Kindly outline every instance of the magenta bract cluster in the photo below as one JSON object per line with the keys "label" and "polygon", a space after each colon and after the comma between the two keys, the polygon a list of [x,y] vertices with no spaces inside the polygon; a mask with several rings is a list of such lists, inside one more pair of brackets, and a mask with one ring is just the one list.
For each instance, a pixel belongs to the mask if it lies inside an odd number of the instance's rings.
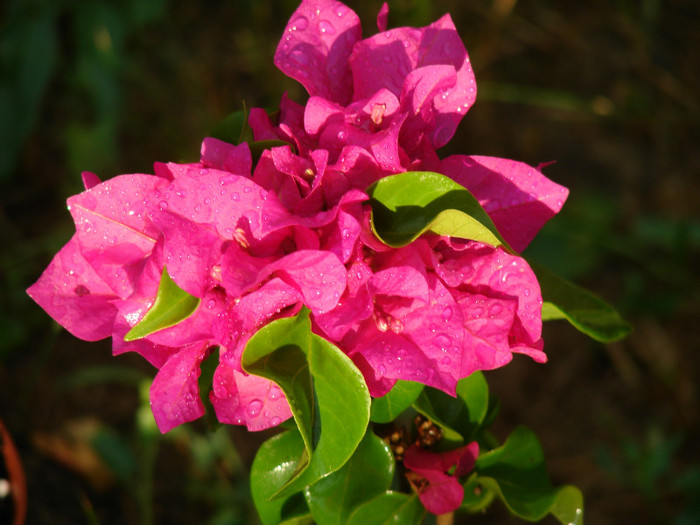
{"label": "magenta bract cluster", "polygon": [[[404,248],[391,248],[379,242],[370,229],[367,186],[387,175],[416,170],[440,172],[472,191],[509,244],[519,252],[561,207],[568,191],[544,177],[538,169],[511,160],[461,155],[441,159],[435,150],[448,142],[477,95],[469,57],[448,14],[427,27],[386,29],[386,4],[378,16],[379,33],[362,40],[359,19],[350,8],[333,0],[305,0],[293,15],[276,50],[275,64],[286,74],[302,83],[311,96],[303,107],[284,96],[274,123],[262,109],[252,109],[248,119],[256,141],[281,140],[289,144],[267,149],[254,164],[248,144],[231,145],[209,137],[203,141],[200,161],[192,164],[155,163],[154,174],[121,175],[101,183],[94,174],[84,173],[85,191],[67,200],[77,231],[28,293],[55,319],[77,337],[92,341],[112,336],[114,353],[137,352],[159,369],[151,390],[151,403],[158,426],[163,432],[205,413],[198,389],[201,362],[212,352],[219,352],[211,399],[219,421],[259,430],[272,427],[291,416],[284,394],[274,383],[241,370],[241,353],[252,334],[274,319],[296,315],[304,305],[311,311],[312,330],[336,345],[359,366],[374,397],[387,393],[398,379],[418,381],[454,395],[456,383],[476,370],[499,368],[511,360],[513,353],[523,353],[542,363],[541,296],[537,280],[525,260],[504,250],[466,240],[427,234]],[[202,300],[194,313],[182,322],[136,341],[124,342],[124,336],[152,306],[164,268],[179,287]]]}

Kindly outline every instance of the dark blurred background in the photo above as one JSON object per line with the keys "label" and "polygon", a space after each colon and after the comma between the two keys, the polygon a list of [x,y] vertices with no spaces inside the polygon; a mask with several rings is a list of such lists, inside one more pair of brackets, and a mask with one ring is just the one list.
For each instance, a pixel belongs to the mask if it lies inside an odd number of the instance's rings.
{"label": "dark blurred background", "polygon": [[[494,431],[502,438],[519,423],[527,424],[540,436],[554,482],[577,484],[585,494],[588,524],[700,524],[700,427],[697,401],[699,369],[700,153],[700,12],[695,1],[613,0],[582,2],[543,0],[396,0],[390,3],[390,26],[425,25],[449,11],[471,55],[479,96],[443,155],[457,152],[513,158],[532,164],[555,160],[544,172],[572,192],[561,214],[548,224],[525,254],[598,293],[618,307],[635,328],[630,338],[608,346],[591,341],[566,324],[554,323],[544,327],[549,363],[541,366],[523,357],[486,377],[503,406]],[[226,114],[247,106],[276,106],[283,91],[303,103],[303,90],[273,67],[273,52],[297,0],[265,1],[7,0],[0,5],[0,343],[0,417],[9,427],[24,463],[28,480],[30,524],[203,523],[213,525],[256,523],[247,486],[247,469],[262,435],[228,428],[210,434],[202,421],[182,427],[161,438],[153,428],[144,398],[153,370],[138,356],[111,357],[109,342],[84,343],[57,327],[24,293],[74,231],[64,200],[81,189],[80,172],[88,169],[107,179],[120,173],[151,172],[153,161],[196,161],[200,142]],[[350,2],[363,19],[364,36],[374,34],[379,1]],[[484,516],[466,519],[465,523],[517,523],[495,507]]]}

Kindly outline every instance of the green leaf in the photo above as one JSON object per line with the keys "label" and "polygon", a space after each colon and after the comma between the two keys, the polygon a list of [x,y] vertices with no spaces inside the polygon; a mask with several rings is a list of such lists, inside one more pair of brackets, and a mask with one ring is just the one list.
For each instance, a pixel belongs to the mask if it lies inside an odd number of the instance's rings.
{"label": "green leaf", "polygon": [[488,411],[489,405],[489,397],[488,386],[482,373],[478,371],[460,380],[457,385],[457,397],[455,398],[439,390],[432,388],[425,388],[413,405],[415,409],[441,427],[444,436],[439,444],[449,449],[474,439]]}
{"label": "green leaf", "polygon": [[251,492],[254,503],[263,525],[277,525],[284,519],[290,519],[295,516],[303,516],[309,512],[302,497],[300,506],[298,494],[283,498],[271,499],[275,492],[284,485],[287,480],[295,471],[299,457],[304,452],[304,443],[298,431],[292,430],[277,435],[264,442],[258,450],[252,465],[250,475]]}
{"label": "green leaf", "polygon": [[371,198],[372,216],[372,228],[377,237],[389,246],[398,247],[407,245],[428,230],[438,234],[473,240],[496,246],[502,245],[510,251],[491,219],[472,194],[465,188],[443,175],[431,172],[406,172],[382,178],[367,189]]}
{"label": "green leaf", "polygon": [[417,496],[398,492],[389,491],[364,504],[354,511],[346,525],[387,525],[399,523],[403,525],[417,525],[422,522],[425,511]]}
{"label": "green leaf", "polygon": [[395,464],[394,457],[388,445],[381,439],[368,430],[352,457],[342,468],[305,489],[305,494],[307,503],[316,522],[326,525],[342,525],[347,521],[351,513],[361,504],[387,491],[393,479]]}
{"label": "green leaf", "polygon": [[557,275],[539,264],[530,263],[539,281],[544,301],[542,312],[542,321],[565,319],[580,331],[601,342],[613,342],[626,336],[631,330],[631,326],[623,320],[619,313],[610,305],[594,294]]}
{"label": "green leaf", "polygon": [[370,420],[376,423],[388,423],[392,421],[407,408],[413,403],[423,390],[424,386],[423,384],[411,381],[398,380],[390,392],[383,396],[372,400],[370,416]]}
{"label": "green leaf", "polygon": [[164,266],[155,301],[153,305],[144,316],[123,338],[127,342],[140,339],[158,331],[175,325],[187,318],[196,310],[200,303],[200,299],[189,294],[183,290],[172,280]]}
{"label": "green leaf", "polygon": [[285,497],[340,469],[351,456],[364,436],[369,420],[370,397],[362,374],[345,354],[330,342],[311,332],[309,310],[305,308],[297,316],[276,320],[260,329],[248,342],[242,356],[242,366],[246,372],[268,378],[276,383],[285,393],[304,443],[305,453],[300,456],[296,472],[275,496]]}
{"label": "green leaf", "polygon": [[[257,162],[264,150],[279,146],[289,145],[295,151],[294,145],[288,142],[280,140],[272,140],[254,141],[254,137],[253,132],[248,123],[248,113],[244,102],[243,109],[230,114],[223,119],[212,131],[211,135],[220,140],[237,145],[247,141],[249,146],[253,160]],[[271,117],[275,117],[279,110],[267,110],[267,114]]]}
{"label": "green leaf", "polygon": [[252,130],[248,124],[248,114],[245,102],[242,102],[243,109],[232,113],[228,115],[215,126],[211,133],[212,137],[219,139],[232,144],[239,144],[243,142],[249,142],[253,141],[253,135]]}
{"label": "green leaf", "polygon": [[477,474],[473,472],[464,484],[463,482],[464,496],[459,510],[472,514],[482,513],[492,502],[496,495],[496,492],[488,489],[480,484]]}
{"label": "green leaf", "polygon": [[563,524],[575,523],[583,525],[583,499],[579,490],[574,486],[553,487],[546,471],[543,452],[536,436],[531,430],[524,427],[517,427],[502,446],[478,457],[474,469],[478,476],[478,483],[487,489],[495,491],[510,511],[523,519],[530,521],[538,521],[550,512]]}
{"label": "green leaf", "polygon": [[198,379],[198,386],[200,395],[206,411],[205,418],[210,431],[218,429],[222,425],[217,419],[215,409],[210,398],[210,394],[213,389],[213,381],[214,375],[219,363],[219,352],[215,349],[210,349],[205,357],[200,364],[200,375]]}

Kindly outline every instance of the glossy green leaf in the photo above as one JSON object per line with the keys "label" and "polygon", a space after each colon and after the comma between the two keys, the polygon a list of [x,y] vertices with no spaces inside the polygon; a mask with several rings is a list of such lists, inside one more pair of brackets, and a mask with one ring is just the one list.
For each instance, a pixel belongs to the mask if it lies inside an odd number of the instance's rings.
{"label": "glossy green leaf", "polygon": [[473,195],[465,188],[443,175],[432,172],[406,172],[382,178],[367,189],[371,199],[373,232],[386,244],[395,247],[407,245],[428,230],[438,234],[473,240],[496,246],[502,245],[508,247],[488,215]]}
{"label": "glossy green leaf", "polygon": [[252,465],[250,475],[251,492],[254,503],[263,525],[277,525],[284,519],[290,519],[297,515],[305,516],[309,512],[300,494],[292,495],[286,498],[271,499],[295,471],[298,461],[304,450],[304,443],[298,431],[292,430],[277,435],[264,442],[258,450]]}
{"label": "glossy green leaf", "polygon": [[516,515],[526,520],[537,521],[550,513],[564,524],[574,523],[583,525],[583,501],[580,491],[573,486],[553,487],[546,471],[543,452],[536,436],[531,430],[524,427],[517,427],[502,446],[479,456],[475,465],[479,484],[489,490],[495,491],[507,507]]}
{"label": "glossy green leaf", "polygon": [[404,493],[388,491],[364,504],[354,511],[347,522],[347,525],[388,525],[392,524],[411,525],[417,525],[421,523],[425,514],[424,508],[415,494],[410,495]]}
{"label": "glossy green leaf", "polygon": [[594,294],[572,283],[540,265],[532,262],[531,267],[535,272],[541,287],[544,303],[541,316],[544,321],[550,320],[565,319],[580,331],[601,342],[610,342],[618,340],[626,336],[631,330],[631,326],[623,320],[619,313],[610,305]]}
{"label": "glossy green leaf", "polygon": [[242,365],[245,371],[273,380],[285,393],[304,443],[305,453],[299,460],[298,467],[291,479],[279,490],[275,497],[285,497],[306,487],[342,467],[351,456],[364,436],[369,420],[370,397],[362,374],[345,354],[330,342],[312,333],[308,309],[304,308],[297,316],[276,320],[260,329],[248,342],[242,356]]}
{"label": "glossy green leaf", "polygon": [[398,380],[390,392],[383,396],[372,400],[370,420],[376,423],[388,423],[395,420],[398,415],[400,414],[413,403],[423,390],[424,386],[423,384],[411,381]]}
{"label": "glossy green leaf", "polygon": [[129,341],[140,339],[160,330],[173,326],[190,316],[196,310],[200,303],[200,299],[189,294],[183,290],[172,280],[164,266],[155,301],[153,305],[139,322],[125,335],[124,340]]}
{"label": "glossy green leaf", "polygon": [[441,427],[443,434],[440,444],[447,448],[451,448],[473,440],[488,411],[489,405],[489,397],[488,386],[482,373],[477,371],[457,383],[457,398],[450,396],[439,390],[432,388],[425,388],[413,404],[415,409]]}
{"label": "glossy green leaf", "polygon": [[496,492],[485,487],[480,483],[477,474],[473,472],[464,484],[463,482],[464,496],[459,510],[472,514],[476,514],[484,511],[492,502],[496,496]]}
{"label": "glossy green leaf", "polygon": [[390,448],[384,441],[368,430],[352,457],[341,469],[323,478],[305,489],[306,501],[316,522],[326,525],[342,525],[347,521],[351,513],[361,504],[387,491],[392,481],[395,467],[395,460]]}

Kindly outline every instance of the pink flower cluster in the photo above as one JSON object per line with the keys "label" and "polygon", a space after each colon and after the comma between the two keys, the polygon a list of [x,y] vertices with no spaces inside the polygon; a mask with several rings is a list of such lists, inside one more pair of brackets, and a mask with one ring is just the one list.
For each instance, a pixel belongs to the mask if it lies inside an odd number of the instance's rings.
{"label": "pink flower cluster", "polygon": [[[197,385],[202,360],[216,350],[219,360],[210,397],[219,421],[259,430],[272,427],[291,416],[282,391],[271,381],[244,373],[240,365],[243,347],[254,332],[274,319],[295,315],[304,306],[310,310],[313,330],[341,348],[362,371],[373,396],[385,395],[398,379],[418,381],[454,394],[457,381],[477,370],[503,366],[517,352],[545,362],[541,337],[541,294],[535,276],[524,259],[494,247],[461,239],[425,235],[404,248],[394,249],[379,243],[369,227],[368,185],[390,174],[419,170],[440,172],[469,189],[485,208],[508,243],[520,252],[545,222],[559,211],[568,192],[528,165],[504,159],[459,155],[441,159],[435,150],[447,143],[477,95],[469,58],[448,14],[427,27],[386,29],[388,11],[385,3],[378,17],[379,33],[362,40],[359,18],[346,6],[333,0],[304,0],[292,17],[275,54],[275,65],[305,86],[311,97],[304,107],[284,97],[275,123],[260,109],[252,109],[248,119],[256,140],[282,139],[289,145],[268,148],[254,164],[248,144],[232,145],[210,138],[203,141],[200,161],[192,164],[155,164],[154,174],[121,175],[101,183],[93,174],[84,173],[85,191],[67,200],[77,231],[27,293],[61,324],[80,339],[96,340],[112,336],[114,353],[137,352],[159,369],[150,392],[157,425],[163,432],[205,413]],[[152,306],[164,266],[176,285],[201,300],[196,312],[182,322],[136,341],[124,342],[124,336]]]}

